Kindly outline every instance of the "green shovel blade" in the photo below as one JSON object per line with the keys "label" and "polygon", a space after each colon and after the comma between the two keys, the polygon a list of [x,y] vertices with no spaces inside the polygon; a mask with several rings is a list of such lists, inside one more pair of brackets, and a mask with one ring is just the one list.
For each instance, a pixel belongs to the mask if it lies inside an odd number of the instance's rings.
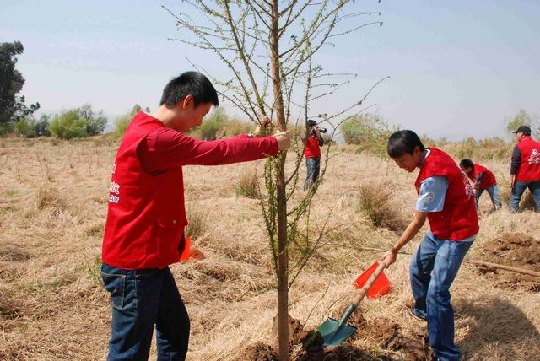
{"label": "green shovel blade", "polygon": [[318,330],[323,338],[324,342],[323,347],[334,347],[340,344],[353,334],[355,333],[356,329],[355,327],[344,324],[340,326],[340,322],[331,318],[329,318],[318,327]]}

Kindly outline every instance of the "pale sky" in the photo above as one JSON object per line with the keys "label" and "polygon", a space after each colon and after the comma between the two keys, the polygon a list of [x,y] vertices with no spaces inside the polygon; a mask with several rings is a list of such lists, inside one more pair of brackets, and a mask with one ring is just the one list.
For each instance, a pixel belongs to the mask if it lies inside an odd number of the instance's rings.
{"label": "pale sky", "polygon": [[[469,136],[477,138],[504,136],[505,121],[523,109],[533,116],[540,113],[540,0],[455,0],[451,1],[407,0],[365,0],[354,2],[360,11],[380,11],[382,15],[372,19],[384,21],[384,26],[367,27],[321,54],[321,61],[328,71],[349,71],[357,73],[358,77],[339,98],[314,105],[314,109],[331,113],[336,112],[368,91],[377,80],[390,76],[368,96],[366,104],[386,121],[437,139],[443,137],[454,141]],[[192,68],[187,59],[204,65],[207,70],[212,70],[213,55],[167,39],[182,36],[176,31],[175,20],[162,8],[162,4],[178,12],[182,7],[180,0],[113,0],[73,1],[2,0],[0,7],[0,42],[20,40],[26,48],[17,65],[26,80],[21,94],[26,96],[27,103],[40,102],[44,113],[75,108],[88,103],[97,111],[102,110],[111,118],[125,114],[135,103],[154,110],[158,104],[164,85],[173,77]]]}

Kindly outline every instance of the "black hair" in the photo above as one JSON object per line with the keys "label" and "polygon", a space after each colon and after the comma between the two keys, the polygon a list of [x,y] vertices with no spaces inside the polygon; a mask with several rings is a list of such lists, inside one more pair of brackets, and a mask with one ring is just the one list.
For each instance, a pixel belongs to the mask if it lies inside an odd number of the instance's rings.
{"label": "black hair", "polygon": [[315,120],[309,119],[307,120],[306,121],[306,127],[312,127],[317,125],[317,122]]}
{"label": "black hair", "polygon": [[460,167],[463,169],[465,169],[473,167],[473,161],[470,159],[462,159],[460,163]]}
{"label": "black hair", "polygon": [[387,154],[393,159],[398,158],[405,154],[414,154],[414,149],[418,146],[420,151],[424,151],[424,146],[420,139],[416,133],[410,130],[402,130],[394,133],[388,138],[387,147]]}
{"label": "black hair", "polygon": [[201,104],[211,103],[215,106],[219,105],[219,99],[216,91],[209,79],[201,73],[197,72],[185,72],[173,79],[165,86],[159,105],[164,105],[168,108],[173,108],[190,93],[193,97],[195,107]]}

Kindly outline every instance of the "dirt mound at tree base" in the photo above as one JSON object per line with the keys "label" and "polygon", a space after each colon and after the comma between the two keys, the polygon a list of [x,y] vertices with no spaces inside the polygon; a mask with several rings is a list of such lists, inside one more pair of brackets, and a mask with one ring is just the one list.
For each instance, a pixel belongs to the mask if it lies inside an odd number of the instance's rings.
{"label": "dirt mound at tree base", "polygon": [[[481,260],[484,261],[534,272],[540,272],[540,240],[534,239],[530,236],[520,233],[504,233],[499,237],[485,243],[483,246],[484,253]],[[523,289],[532,292],[540,292],[540,278],[532,275],[500,269],[484,265],[477,265],[478,269],[481,274],[491,280],[499,287],[511,289]]]}
{"label": "dirt mound at tree base", "polygon": [[[384,361],[399,360],[416,361],[429,359],[429,348],[425,329],[412,335],[404,335],[399,325],[387,319],[379,319],[371,323],[367,322],[360,312],[356,311],[348,321],[348,325],[356,327],[357,331],[347,340],[340,345],[330,349],[323,349],[323,340],[318,330],[303,330],[299,321],[291,319],[296,326],[301,326],[294,328],[290,348],[291,352],[290,360],[297,361]],[[238,360],[266,361],[278,361],[278,348],[259,342],[248,347]],[[379,350],[367,350],[360,346],[361,341],[379,347]]]}

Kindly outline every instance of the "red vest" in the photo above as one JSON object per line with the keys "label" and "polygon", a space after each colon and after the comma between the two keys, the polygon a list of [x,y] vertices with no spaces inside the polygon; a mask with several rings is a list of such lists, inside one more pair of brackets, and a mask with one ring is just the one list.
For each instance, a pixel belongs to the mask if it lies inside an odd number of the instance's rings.
{"label": "red vest", "polygon": [[[179,260],[182,252],[186,246],[184,239],[184,229],[187,224],[184,199],[184,186],[181,166],[171,167],[161,174],[152,176],[143,170],[137,154],[138,144],[151,132],[162,127],[164,123],[140,111],[128,126],[116,155],[111,181],[108,211],[102,248],[102,261],[108,265],[125,269],[163,268]],[[202,149],[196,158],[192,155],[187,164],[229,164],[264,158],[278,153],[278,143],[274,136],[250,139],[240,139],[232,138],[199,147],[190,143],[196,149]]]}
{"label": "red vest", "polygon": [[520,167],[516,175],[516,181],[528,182],[529,181],[540,181],[540,143],[535,141],[529,136],[522,138],[516,145],[520,150],[521,158],[521,162]]}
{"label": "red vest", "polygon": [[472,180],[475,181],[479,174],[484,173],[479,189],[486,189],[488,188],[496,185],[496,182],[494,174],[488,169],[478,164],[474,164],[473,166],[474,172]]}
{"label": "red vest", "polygon": [[305,150],[304,152],[306,160],[308,158],[320,158],[321,156],[321,151],[319,143],[319,139],[315,136],[310,135],[306,138],[305,145]]}
{"label": "red vest", "polygon": [[102,261],[112,266],[128,269],[162,268],[178,261],[182,250],[180,243],[187,223],[185,210],[182,167],[173,168],[158,176],[151,176],[143,171],[136,153],[136,149],[141,140],[151,131],[164,125],[159,120],[140,112],[132,121],[127,128],[117,153],[112,173],[108,212],[102,248]]}
{"label": "red vest", "polygon": [[430,148],[430,153],[424,160],[415,184],[417,192],[419,192],[420,183],[427,178],[433,176],[445,176],[448,181],[448,185],[443,210],[439,212],[429,212],[427,217],[430,225],[430,231],[440,239],[457,241],[466,239],[478,233],[479,228],[478,223],[478,217],[476,209],[473,190],[465,175],[451,157],[440,149],[434,148]]}

